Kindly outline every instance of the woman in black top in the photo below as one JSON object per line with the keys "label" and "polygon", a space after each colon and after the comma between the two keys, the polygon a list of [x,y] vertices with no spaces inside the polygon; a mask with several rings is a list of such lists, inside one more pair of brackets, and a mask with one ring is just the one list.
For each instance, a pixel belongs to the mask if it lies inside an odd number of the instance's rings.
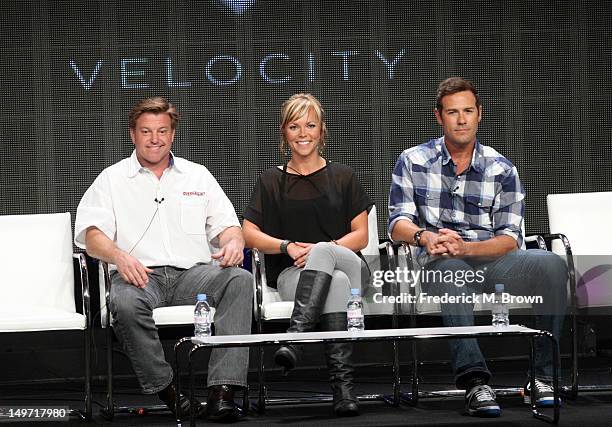
{"label": "woman in black top", "polygon": [[[261,175],[244,214],[243,230],[247,246],[257,248],[266,254],[267,283],[277,287],[282,299],[295,301],[288,332],[303,332],[313,330],[318,322],[323,330],[347,330],[346,305],[352,288],[361,289],[363,271],[367,275],[367,268],[356,252],[366,247],[368,240],[367,212],[373,204],[350,167],[326,161],[321,155],[325,145],[326,129],[323,110],[318,100],[309,94],[295,94],[284,103],[281,110],[281,154],[290,149],[291,158],[285,165],[268,169]],[[358,405],[352,391],[352,378],[353,368],[350,359],[353,344],[347,343],[326,344],[326,354],[334,400],[334,410],[337,415],[344,416],[358,415]],[[282,346],[275,354],[275,362],[288,370],[294,368],[301,353],[301,345]]]}

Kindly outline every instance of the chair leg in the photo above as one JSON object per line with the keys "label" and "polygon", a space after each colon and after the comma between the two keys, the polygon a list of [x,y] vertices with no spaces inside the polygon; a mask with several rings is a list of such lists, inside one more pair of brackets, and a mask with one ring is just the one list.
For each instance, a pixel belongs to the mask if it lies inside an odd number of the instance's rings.
{"label": "chair leg", "polygon": [[113,383],[113,370],[112,331],[109,325],[107,325],[106,332],[106,339],[107,361],[107,372],[106,376],[107,382],[107,402],[106,407],[103,412],[104,416],[107,420],[112,420],[114,416]]}
{"label": "chair leg", "polygon": [[258,376],[258,382],[259,386],[258,395],[258,401],[257,412],[261,414],[265,413],[266,401],[265,374],[264,365],[264,346],[259,347],[259,353]]}
{"label": "chair leg", "polygon": [[84,330],[85,352],[85,420],[89,421],[92,417],[92,399],[91,380],[92,376],[91,369],[91,364],[92,338],[93,330],[90,326]]}

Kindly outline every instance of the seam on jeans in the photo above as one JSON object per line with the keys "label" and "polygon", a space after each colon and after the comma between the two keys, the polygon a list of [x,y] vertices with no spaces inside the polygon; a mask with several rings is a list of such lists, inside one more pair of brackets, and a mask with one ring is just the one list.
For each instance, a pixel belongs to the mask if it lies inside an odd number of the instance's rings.
{"label": "seam on jeans", "polygon": [[167,380],[166,384],[163,386],[159,388],[155,387],[152,387],[148,389],[143,391],[144,394],[154,394],[159,392],[163,390],[171,384],[173,380],[173,375],[172,370],[170,373],[169,380]]}

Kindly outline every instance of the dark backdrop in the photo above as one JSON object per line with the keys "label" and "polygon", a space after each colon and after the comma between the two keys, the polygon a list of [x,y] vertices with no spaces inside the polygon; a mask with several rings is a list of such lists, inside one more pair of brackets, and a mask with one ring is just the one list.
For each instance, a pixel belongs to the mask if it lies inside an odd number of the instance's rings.
{"label": "dark backdrop", "polygon": [[547,230],[546,193],[612,190],[611,127],[612,8],[607,1],[265,1],[3,1],[0,5],[0,113],[0,214],[38,213],[68,211],[74,214],[81,195],[103,168],[130,154],[132,146],[128,136],[126,116],[131,105],[140,98],[161,94],[177,104],[184,117],[175,139],[175,153],[208,166],[241,214],[247,202],[255,179],[263,169],[279,163],[277,127],[279,104],[293,93],[307,90],[319,98],[327,110],[330,135],[327,157],[353,166],[378,207],[381,235],[385,235],[386,202],[392,166],[400,152],[440,134],[432,112],[437,82],[454,74],[474,79],[482,94],[484,109],[480,141],[499,150],[516,164],[527,192],[527,231]]}

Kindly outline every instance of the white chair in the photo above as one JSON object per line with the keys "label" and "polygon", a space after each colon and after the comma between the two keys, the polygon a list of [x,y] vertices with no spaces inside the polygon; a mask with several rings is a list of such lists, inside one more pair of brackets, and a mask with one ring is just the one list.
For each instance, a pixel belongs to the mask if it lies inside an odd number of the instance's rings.
{"label": "white chair", "polygon": [[[84,380],[85,384],[85,409],[70,411],[74,415],[78,415],[88,420],[91,419],[91,348],[90,301],[86,262],[83,254],[73,254],[71,222],[70,213],[0,216],[0,234],[2,241],[0,248],[0,269],[3,275],[0,290],[0,333],[11,333],[68,330],[78,330],[83,331],[85,358]],[[82,293],[82,313],[78,313],[75,306],[75,295],[74,258],[78,262],[80,273],[80,285]]]}
{"label": "white chair", "polygon": [[612,212],[612,192],[552,194],[547,196],[550,235],[545,237],[552,239],[552,251],[565,257],[568,265],[572,315],[572,325],[574,336],[572,351],[572,389],[563,388],[570,397],[576,397],[580,390],[611,390],[612,385],[582,387],[578,385],[577,330],[576,317],[578,309],[587,313],[591,310],[612,306],[612,247],[609,243],[609,239],[612,234],[612,225],[610,221],[610,212]]}
{"label": "white chair", "polygon": [[[102,411],[105,418],[109,420],[113,418],[116,413],[134,413],[136,409],[146,411],[159,411],[167,409],[165,405],[157,405],[149,406],[144,408],[140,407],[136,408],[131,406],[115,406],[113,394],[113,335],[111,326],[112,316],[107,308],[109,306],[111,282],[108,264],[104,262],[99,262],[100,311],[101,315],[101,325],[106,331],[107,371],[107,401],[106,406]],[[187,305],[160,307],[153,309],[153,318],[157,327],[183,326],[193,325],[194,319],[195,300],[193,305]],[[211,321],[214,321],[215,308],[211,306]]]}
{"label": "white chair", "polygon": [[[256,249],[252,249],[252,271],[254,278],[254,311],[257,333],[264,333],[263,323],[270,321],[288,321],[291,317],[294,301],[282,301],[277,289],[267,286],[264,256]],[[379,244],[376,206],[372,206],[368,215],[368,245],[361,252],[372,270],[380,268],[380,251],[386,252],[390,259],[390,263],[393,263],[393,252],[390,244]],[[376,304],[368,298],[364,298],[364,315],[392,315],[392,328],[398,328],[397,316],[399,313],[399,304]],[[266,404],[266,389],[264,381],[263,347],[259,347],[259,364],[258,368],[259,382],[258,411],[264,412]],[[399,356],[397,344],[394,340],[394,362],[393,366],[394,378],[394,404],[399,403]],[[373,399],[379,399],[375,395]],[[308,401],[313,401],[312,397]]]}

